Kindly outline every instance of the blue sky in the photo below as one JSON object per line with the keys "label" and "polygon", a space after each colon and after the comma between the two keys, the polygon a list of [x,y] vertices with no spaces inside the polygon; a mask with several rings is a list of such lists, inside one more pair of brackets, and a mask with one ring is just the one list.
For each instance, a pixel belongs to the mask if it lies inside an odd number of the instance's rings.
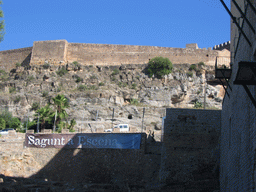
{"label": "blue sky", "polygon": [[[143,45],[169,47],[177,47],[184,48],[187,43],[198,43],[199,48],[210,47],[230,40],[230,17],[223,7],[219,0],[142,0],[74,0],[70,1],[64,0],[3,0],[2,10],[4,11],[4,16],[6,27],[6,33],[4,39],[0,44],[0,51],[33,46],[33,41],[66,39],[68,42],[83,43],[110,44],[137,45]],[[224,0],[229,7],[229,0]]]}

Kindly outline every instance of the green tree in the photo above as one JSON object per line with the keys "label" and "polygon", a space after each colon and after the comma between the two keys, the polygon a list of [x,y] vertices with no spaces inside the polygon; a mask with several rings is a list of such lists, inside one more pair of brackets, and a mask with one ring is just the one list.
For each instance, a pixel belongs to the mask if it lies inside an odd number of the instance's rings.
{"label": "green tree", "polygon": [[[5,34],[5,26],[3,18],[4,16],[3,12],[0,6],[0,42],[4,40],[3,39]],[[2,0],[0,0],[0,5],[4,4],[2,2]]]}
{"label": "green tree", "polygon": [[51,109],[49,104],[45,105],[47,106],[41,108],[36,111],[35,115],[38,119],[38,115],[39,113],[39,117],[40,125],[41,129],[45,129],[46,122],[48,122],[50,125],[52,121],[52,117],[54,116],[54,113],[52,109]]}
{"label": "green tree", "polygon": [[167,58],[160,57],[156,57],[152,59],[151,59],[148,64],[147,70],[150,77],[152,77],[154,74],[157,78],[161,78],[165,75],[167,75],[172,72],[173,67],[171,61]]}
{"label": "green tree", "polygon": [[3,111],[0,115],[0,118],[4,119],[6,127],[7,128],[14,128],[12,127],[11,126],[12,122],[12,118],[13,118],[11,113],[7,110]]}
{"label": "green tree", "polygon": [[71,132],[74,131],[74,126],[76,125],[76,121],[73,119],[72,119],[68,128]]}
{"label": "green tree", "polygon": [[4,119],[2,118],[0,118],[0,130],[5,129],[6,125],[6,123]]}
{"label": "green tree", "polygon": [[11,121],[11,125],[10,123],[9,128],[13,128],[16,129],[20,128],[21,124],[21,122],[17,117],[13,117]]}
{"label": "green tree", "polygon": [[[58,95],[54,98],[53,99],[54,104],[56,111],[57,109],[56,125],[59,125],[62,120],[62,119],[66,119],[68,115],[65,110],[65,109],[69,107],[68,99],[63,95]],[[55,116],[55,113],[54,114]]]}

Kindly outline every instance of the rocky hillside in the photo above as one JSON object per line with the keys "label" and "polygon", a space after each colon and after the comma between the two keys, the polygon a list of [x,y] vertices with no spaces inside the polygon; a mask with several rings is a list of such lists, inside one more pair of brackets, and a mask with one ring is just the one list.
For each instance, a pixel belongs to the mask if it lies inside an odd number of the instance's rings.
{"label": "rocky hillside", "polygon": [[[204,102],[204,87],[206,82],[207,86],[206,93],[206,107],[209,109],[221,109],[221,106],[224,93],[222,86],[214,83],[214,68],[211,66],[182,64],[184,65],[175,65],[172,73],[162,79],[150,78],[146,75],[145,71],[146,65],[97,66],[82,66],[75,62],[74,64],[58,66],[45,63],[44,65],[37,67],[26,67],[18,66],[9,73],[0,70],[1,76],[0,88],[1,94],[0,105],[2,110],[8,108],[13,115],[25,122],[28,117],[32,120],[37,106],[45,106],[54,97],[58,94],[63,94],[69,99],[70,107],[67,111],[69,115],[69,120],[74,118],[77,122],[76,129],[80,132],[93,132],[109,128],[118,123],[129,123],[136,131],[141,131],[142,127],[143,108],[145,108],[145,115],[143,125],[144,130],[155,130],[156,138],[160,139],[160,133],[162,118],[165,114],[165,108],[169,107],[176,108],[192,108],[195,106],[200,107]],[[113,108],[114,110],[114,119],[112,122]]]}

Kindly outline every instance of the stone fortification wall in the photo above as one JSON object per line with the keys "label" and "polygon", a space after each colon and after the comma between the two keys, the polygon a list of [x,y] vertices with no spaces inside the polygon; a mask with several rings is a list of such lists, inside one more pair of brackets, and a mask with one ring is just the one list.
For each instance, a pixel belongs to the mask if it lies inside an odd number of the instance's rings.
{"label": "stone fortification wall", "polygon": [[162,155],[162,166],[160,175],[162,179],[166,179],[166,183],[172,184],[186,182],[196,182],[204,180],[208,180],[209,182],[208,189],[218,187],[219,148],[218,143],[220,132],[221,122],[220,124],[221,114],[221,110],[207,110],[185,109],[167,109],[166,114],[166,118],[164,122],[164,141]]}
{"label": "stone fortification wall", "polygon": [[67,45],[68,44],[66,40],[56,40],[52,41],[35,41],[33,45],[33,48],[31,60],[31,65],[35,65],[37,64],[41,65],[45,63],[46,62],[50,62],[48,63],[55,64],[66,63]]}
{"label": "stone fortification wall", "polygon": [[23,66],[29,65],[32,51],[32,47],[27,47],[29,48],[15,49],[11,50],[3,51],[0,52],[0,69],[7,71],[9,71],[14,68],[16,63],[20,63]]}
{"label": "stone fortification wall", "polygon": [[132,64],[146,64],[151,59],[157,56],[168,57],[173,64],[185,64],[183,63],[193,64],[197,63],[201,61],[209,65],[213,65],[215,63],[215,59],[218,55],[220,51],[214,51],[210,49],[179,48],[160,47],[152,46],[146,46],[124,45],[95,44],[69,43],[68,48],[67,61],[71,63],[71,62],[76,61],[84,65],[109,65]]}
{"label": "stone fortification wall", "polygon": [[211,48],[205,49],[199,49],[197,44],[187,44],[185,48],[173,48],[167,47],[147,46],[125,45],[101,44],[68,43],[66,40],[55,40],[51,41],[35,41],[32,48],[28,48],[3,51],[0,52],[0,64],[1,68],[9,71],[15,67],[15,63],[19,62],[25,65],[42,65],[45,63],[60,65],[77,61],[83,65],[110,65],[133,64],[147,64],[149,60],[157,56],[168,57],[173,64],[195,64],[201,62],[203,62],[208,65],[214,65],[215,63],[216,56],[230,56],[228,50],[224,49],[223,51],[217,50],[212,50]]}

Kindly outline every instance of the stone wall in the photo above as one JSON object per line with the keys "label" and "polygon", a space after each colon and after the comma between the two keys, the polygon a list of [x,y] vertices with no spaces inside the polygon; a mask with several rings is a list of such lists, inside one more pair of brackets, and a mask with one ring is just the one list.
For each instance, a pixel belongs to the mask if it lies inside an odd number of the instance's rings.
{"label": "stone wall", "polygon": [[0,51],[0,69],[7,71],[9,71],[17,66],[15,66],[16,63],[20,63],[22,66],[26,66],[29,65],[31,57],[32,49],[32,47],[28,47],[28,48],[17,49],[4,51]]}
{"label": "stone wall", "polygon": [[220,51],[214,51],[209,49],[179,48],[160,47],[152,46],[146,46],[124,45],[119,45],[97,44],[68,43],[68,50],[67,61],[70,62],[77,61],[84,65],[109,65],[132,64],[146,64],[151,59],[157,56],[168,57],[173,64],[182,64],[186,63],[191,64],[197,63],[201,61],[209,65],[213,65],[215,63],[215,59],[218,55]]}
{"label": "stone wall", "polygon": [[187,44],[187,48],[173,48],[167,47],[147,46],[125,45],[101,44],[70,43],[65,40],[54,40],[50,41],[35,41],[32,48],[17,49],[13,50],[3,51],[0,52],[0,66],[4,69],[8,71],[15,67],[15,63],[19,62],[25,65],[31,64],[32,65],[43,65],[45,62],[50,64],[59,65],[76,61],[83,65],[110,65],[133,64],[147,64],[149,60],[157,56],[168,57],[173,64],[195,64],[202,61],[208,65],[214,65],[215,63],[216,56],[229,56],[229,51],[223,51],[207,49],[205,48],[201,49],[197,47],[197,44]]}
{"label": "stone wall", "polygon": [[173,109],[167,109],[166,114],[166,118],[164,122],[164,142],[162,152],[162,165],[160,174],[160,178],[169,184],[182,183],[191,183],[205,180],[209,181],[209,188],[218,188],[218,180],[219,148],[218,143],[219,139],[221,110]]}
{"label": "stone wall", "polygon": [[39,64],[40,65],[45,64],[43,63],[48,62],[52,64],[57,64],[66,63],[67,45],[68,44],[66,40],[56,40],[54,41],[35,41],[33,45],[33,48],[31,60],[31,65]]}
{"label": "stone wall", "polygon": [[90,181],[94,183],[126,182],[134,184],[142,184],[144,181],[144,171],[146,159],[145,157],[146,133],[142,134],[141,149],[70,149],[40,148],[41,149],[33,148],[23,148],[24,138],[24,134],[18,134],[12,137],[6,136],[2,136],[0,140],[0,165],[1,163],[0,173],[6,176],[45,179],[49,181],[85,182]]}

